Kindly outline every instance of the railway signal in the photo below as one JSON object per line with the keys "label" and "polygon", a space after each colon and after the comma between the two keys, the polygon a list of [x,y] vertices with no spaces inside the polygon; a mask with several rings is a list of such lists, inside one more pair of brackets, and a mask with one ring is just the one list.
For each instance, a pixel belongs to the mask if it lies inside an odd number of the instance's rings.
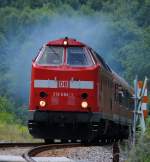
{"label": "railway signal", "polygon": [[145,132],[146,128],[145,119],[148,115],[147,102],[148,104],[147,88],[147,82],[148,80],[146,76],[144,82],[140,81],[138,81],[138,79],[137,75],[134,81],[134,106],[133,121],[132,125],[133,139],[133,144],[135,144],[135,140],[136,128],[138,122],[139,122],[142,134]]}

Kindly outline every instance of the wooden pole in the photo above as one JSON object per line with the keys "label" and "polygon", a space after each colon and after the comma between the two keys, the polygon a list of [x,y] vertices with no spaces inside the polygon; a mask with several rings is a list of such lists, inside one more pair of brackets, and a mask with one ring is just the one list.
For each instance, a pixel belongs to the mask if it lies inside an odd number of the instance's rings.
{"label": "wooden pole", "polygon": [[119,162],[119,154],[120,152],[118,142],[114,142],[113,145],[113,162]]}

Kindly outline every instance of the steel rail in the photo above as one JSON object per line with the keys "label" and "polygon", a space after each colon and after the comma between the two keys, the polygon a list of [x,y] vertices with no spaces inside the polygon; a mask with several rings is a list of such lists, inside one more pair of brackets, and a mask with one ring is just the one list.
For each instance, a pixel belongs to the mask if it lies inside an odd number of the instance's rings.
{"label": "steel rail", "polygon": [[4,143],[0,143],[0,148],[11,147],[31,147],[43,145],[45,144],[41,142],[42,143],[8,143],[2,142]]}

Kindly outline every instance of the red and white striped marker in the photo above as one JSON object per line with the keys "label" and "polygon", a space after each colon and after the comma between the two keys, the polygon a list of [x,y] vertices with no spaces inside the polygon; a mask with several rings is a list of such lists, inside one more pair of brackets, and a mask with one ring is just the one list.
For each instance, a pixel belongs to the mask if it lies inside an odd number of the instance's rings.
{"label": "red and white striped marker", "polygon": [[[144,95],[141,100],[142,100],[141,103],[142,101],[141,110],[143,110],[144,118],[147,118],[148,116],[148,111],[147,107],[148,101],[147,86],[146,85]],[[138,96],[140,97],[142,92],[143,86],[143,82],[142,81],[138,81]]]}

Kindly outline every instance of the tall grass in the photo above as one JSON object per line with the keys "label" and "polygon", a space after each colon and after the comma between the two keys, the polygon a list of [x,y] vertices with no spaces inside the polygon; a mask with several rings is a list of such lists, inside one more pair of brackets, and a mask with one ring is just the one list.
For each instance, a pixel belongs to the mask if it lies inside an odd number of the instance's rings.
{"label": "tall grass", "polygon": [[147,127],[146,131],[143,136],[138,137],[138,140],[136,144],[132,149],[129,154],[128,162],[150,162],[150,117],[149,117],[146,122]]}
{"label": "tall grass", "polygon": [[29,133],[28,130],[27,126],[25,126],[19,123],[15,117],[11,114],[9,113],[4,112],[0,113],[0,141],[3,142],[33,142],[38,140],[33,139]]}

